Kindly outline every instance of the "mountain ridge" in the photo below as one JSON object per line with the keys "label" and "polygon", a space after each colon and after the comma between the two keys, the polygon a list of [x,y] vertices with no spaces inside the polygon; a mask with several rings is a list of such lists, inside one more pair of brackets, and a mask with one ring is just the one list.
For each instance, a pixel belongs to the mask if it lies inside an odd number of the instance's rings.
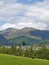
{"label": "mountain ridge", "polygon": [[[11,45],[13,43],[14,44],[15,43],[16,44],[22,43],[24,40],[27,44],[35,44],[35,43],[43,44],[43,43],[49,43],[48,39],[49,40],[49,30],[39,30],[39,29],[29,28],[29,27],[26,27],[22,29],[21,30],[15,29],[15,28],[9,28],[5,30],[0,32],[0,35],[2,35],[5,39],[8,40]],[[11,42],[12,41],[12,42]],[[48,42],[47,42],[48,41]]]}

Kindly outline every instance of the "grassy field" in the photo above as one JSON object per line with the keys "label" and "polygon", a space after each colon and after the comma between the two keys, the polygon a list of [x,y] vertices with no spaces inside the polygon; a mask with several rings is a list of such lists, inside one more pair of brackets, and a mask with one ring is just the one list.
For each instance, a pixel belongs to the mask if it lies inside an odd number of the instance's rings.
{"label": "grassy field", "polygon": [[15,56],[3,54],[0,54],[0,65],[49,65],[49,60],[45,60],[33,59],[21,57],[17,56],[19,57]]}

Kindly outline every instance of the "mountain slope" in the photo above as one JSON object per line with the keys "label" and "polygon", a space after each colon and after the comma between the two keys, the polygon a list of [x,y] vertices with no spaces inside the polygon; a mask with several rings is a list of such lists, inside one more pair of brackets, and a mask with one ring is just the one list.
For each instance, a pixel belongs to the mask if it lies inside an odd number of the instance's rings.
{"label": "mountain slope", "polygon": [[35,44],[40,42],[41,40],[40,39],[32,38],[25,36],[20,36],[9,40],[11,44],[18,44],[16,45],[21,44],[24,42],[27,44],[25,45]]}
{"label": "mountain slope", "polygon": [[[39,30],[32,28],[24,27],[26,28],[24,28],[20,30],[14,29],[15,28],[10,28],[0,32],[1,35],[5,38],[6,38],[6,41],[1,41],[1,43],[4,42],[4,43],[7,42],[7,38],[10,44],[19,44],[23,42],[23,41],[27,42],[25,43],[29,45],[30,44],[34,44],[38,43],[41,44],[45,43],[49,43],[48,39],[49,41],[49,30]],[[2,40],[2,37],[0,36],[1,39],[0,40]],[[7,44],[8,46],[8,43]]]}
{"label": "mountain slope", "polygon": [[1,34],[8,39],[9,39],[20,36],[25,36],[30,34],[28,32],[32,30],[34,30],[34,28],[30,28],[26,27],[20,30],[12,28],[9,28],[1,32],[0,33]]}
{"label": "mountain slope", "polygon": [[49,30],[35,30],[28,32],[31,33],[29,34],[33,36],[40,37],[42,39],[48,39],[49,37]]}
{"label": "mountain slope", "polygon": [[0,45],[9,45],[9,43],[7,39],[5,39],[1,34],[0,37]]}
{"label": "mountain slope", "polygon": [[12,28],[8,28],[8,29],[1,31],[0,34],[1,34],[6,38],[8,39],[14,37],[16,31],[18,31],[18,29]]}

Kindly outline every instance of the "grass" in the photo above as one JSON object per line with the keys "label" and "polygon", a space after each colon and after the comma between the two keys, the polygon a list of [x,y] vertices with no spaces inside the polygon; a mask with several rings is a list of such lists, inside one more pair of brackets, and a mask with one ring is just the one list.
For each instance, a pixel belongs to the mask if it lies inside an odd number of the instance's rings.
{"label": "grass", "polygon": [[42,60],[40,59],[41,60],[37,59],[25,58],[26,57],[15,56],[3,54],[0,54],[0,65],[49,65],[49,60]]}

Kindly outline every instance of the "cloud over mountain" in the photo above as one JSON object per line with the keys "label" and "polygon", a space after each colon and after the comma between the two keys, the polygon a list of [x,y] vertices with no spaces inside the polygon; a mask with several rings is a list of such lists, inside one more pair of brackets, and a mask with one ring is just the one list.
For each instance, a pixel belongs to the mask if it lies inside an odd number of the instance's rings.
{"label": "cloud over mountain", "polygon": [[19,29],[25,27],[34,27],[40,29],[49,29],[49,0],[34,0],[36,1],[32,0],[0,0],[0,30],[1,30],[11,27],[18,28]]}

